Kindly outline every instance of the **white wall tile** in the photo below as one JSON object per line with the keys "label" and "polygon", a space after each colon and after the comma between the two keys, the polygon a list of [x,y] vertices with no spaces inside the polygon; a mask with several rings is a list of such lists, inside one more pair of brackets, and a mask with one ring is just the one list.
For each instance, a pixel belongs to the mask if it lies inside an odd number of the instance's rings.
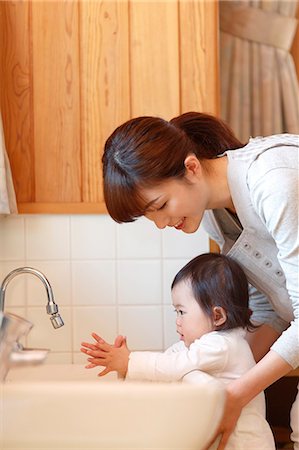
{"label": "white wall tile", "polygon": [[118,273],[118,300],[119,304],[157,304],[161,303],[161,260],[120,260],[117,267]]}
{"label": "white wall tile", "polygon": [[58,352],[50,351],[47,356],[46,360],[45,360],[44,364],[50,364],[48,365],[55,364],[71,364],[72,362],[72,353],[70,352]]}
{"label": "white wall tile", "polygon": [[25,243],[24,222],[24,218],[19,216],[8,216],[0,219],[0,260],[21,260],[25,258]]}
{"label": "white wall tile", "polygon": [[36,308],[32,307],[27,309],[27,317],[34,325],[28,336],[27,342],[29,347],[40,348],[47,348],[53,351],[61,351],[68,352],[72,351],[71,334],[72,329],[71,312],[70,307],[63,307],[59,309],[62,318],[64,322],[64,326],[58,329],[54,329],[50,320],[50,316],[46,312],[46,308]]}
{"label": "white wall tile", "polygon": [[117,257],[122,259],[139,258],[137,259],[146,258],[159,258],[161,255],[161,231],[156,228],[150,221],[144,218],[141,218],[133,223],[125,223],[117,226]]}
{"label": "white wall tile", "polygon": [[[76,352],[76,350],[73,354],[73,364],[81,364],[84,366],[88,364],[87,357],[87,355],[86,355],[81,352]],[[99,372],[101,369],[101,367],[94,369],[96,370],[95,374]],[[92,342],[92,338],[90,338],[86,340],[89,342]]]}
{"label": "white wall tile", "polygon": [[119,334],[127,337],[128,346],[130,350],[162,350],[163,346],[162,325],[162,308],[158,306],[137,306],[133,307],[127,306],[119,306]]}
{"label": "white wall tile", "polygon": [[171,285],[175,276],[180,269],[190,260],[188,259],[164,259],[163,262],[163,301],[164,303],[169,305],[172,303],[171,294]]}
{"label": "white wall tile", "polygon": [[116,223],[107,215],[91,215],[85,216],[81,215],[71,216],[71,254],[73,259],[94,259],[115,258],[116,252]]}
{"label": "white wall tile", "polygon": [[73,329],[74,335],[74,346],[73,351],[77,353],[80,349],[82,341],[92,342],[93,340],[90,333],[95,332],[109,343],[113,343],[117,333],[117,313],[115,307],[106,307],[102,306],[100,307],[74,307],[73,315],[74,319]]}
{"label": "white wall tile", "polygon": [[[26,306],[26,290],[25,292],[26,284],[26,275],[21,275],[16,276],[10,280],[6,288],[5,295],[5,310],[11,307],[16,306]],[[19,261],[9,262],[3,261],[0,266],[0,285],[6,276],[13,270],[17,268],[22,267],[25,265],[24,261]]]}
{"label": "white wall tile", "polygon": [[198,255],[209,251],[209,239],[207,234],[201,226],[196,233],[191,234],[187,234],[181,231],[169,227],[164,230],[162,235],[163,253],[163,257],[168,258],[188,258],[190,259]]}
{"label": "white wall tile", "polygon": [[[33,261],[29,260],[26,265],[27,265],[36,269],[43,273],[48,280],[52,288],[54,300],[58,305],[71,305],[71,280],[70,261]],[[47,300],[47,294],[45,286],[39,278],[31,274],[26,274],[27,280],[27,304],[30,306],[41,306],[46,304]]]}
{"label": "white wall tile", "polygon": [[114,304],[116,300],[115,261],[107,261],[74,261],[72,264],[72,283],[73,301],[74,305],[105,305]]}
{"label": "white wall tile", "polygon": [[6,312],[9,313],[14,314],[26,319],[26,308],[24,307],[13,306],[9,306],[6,308]]}
{"label": "white wall tile", "polygon": [[25,220],[26,238],[26,254],[28,259],[34,260],[49,260],[70,259],[70,237],[69,233],[70,225],[70,220],[69,216],[43,215],[39,215],[33,217],[27,216]]}

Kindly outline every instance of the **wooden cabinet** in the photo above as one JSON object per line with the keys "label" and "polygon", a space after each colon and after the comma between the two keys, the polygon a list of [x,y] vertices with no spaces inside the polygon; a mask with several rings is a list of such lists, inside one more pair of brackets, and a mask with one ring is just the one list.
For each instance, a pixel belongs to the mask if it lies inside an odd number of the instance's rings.
{"label": "wooden cabinet", "polygon": [[193,0],[43,1],[20,1],[0,2],[0,97],[6,144],[12,168],[19,209],[20,213],[88,213],[105,212],[101,183],[101,158],[104,142],[115,127],[132,117],[143,115],[157,115],[168,119],[186,111],[193,110],[217,113],[218,97],[218,58],[217,54],[218,14],[216,1]]}

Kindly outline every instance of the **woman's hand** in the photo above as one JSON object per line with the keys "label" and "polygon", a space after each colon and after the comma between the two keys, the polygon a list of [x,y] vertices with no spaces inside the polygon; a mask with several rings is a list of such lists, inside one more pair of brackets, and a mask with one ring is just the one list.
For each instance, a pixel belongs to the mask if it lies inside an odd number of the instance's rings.
{"label": "woman's hand", "polygon": [[280,378],[288,373],[293,368],[274,351],[270,350],[256,365],[238,379],[231,382],[226,388],[227,397],[223,417],[217,432],[210,444],[214,442],[217,436],[222,435],[218,446],[217,450],[223,450],[228,441],[229,437],[234,429],[243,407],[247,405],[250,401],[265,389]]}
{"label": "woman's hand", "polygon": [[126,338],[120,335],[116,337],[114,345],[107,344],[104,339],[103,339],[95,333],[91,333],[96,342],[92,343],[83,342],[80,350],[89,356],[88,360],[89,364],[85,368],[93,368],[97,366],[105,366],[106,368],[97,375],[103,376],[112,371],[117,371],[120,376],[125,377],[127,372],[130,351],[127,346]]}

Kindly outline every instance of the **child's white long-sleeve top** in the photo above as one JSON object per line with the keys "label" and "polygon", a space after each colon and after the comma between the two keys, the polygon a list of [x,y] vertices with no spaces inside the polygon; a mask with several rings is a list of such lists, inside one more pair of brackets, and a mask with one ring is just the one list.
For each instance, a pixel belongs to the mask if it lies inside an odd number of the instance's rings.
{"label": "child's white long-sleeve top", "polygon": [[[175,344],[162,353],[158,352],[130,352],[127,379],[159,381],[169,382],[182,380],[189,373],[195,371],[202,371],[220,380],[226,384],[242,375],[255,365],[253,356],[245,337],[245,331],[240,328],[226,331],[216,331],[205,334],[199,339],[195,340],[188,349],[182,341]],[[274,450],[275,446],[271,430],[265,419],[265,407],[264,394],[260,394],[251,401],[243,410],[236,427],[225,449],[234,450],[266,450]]]}

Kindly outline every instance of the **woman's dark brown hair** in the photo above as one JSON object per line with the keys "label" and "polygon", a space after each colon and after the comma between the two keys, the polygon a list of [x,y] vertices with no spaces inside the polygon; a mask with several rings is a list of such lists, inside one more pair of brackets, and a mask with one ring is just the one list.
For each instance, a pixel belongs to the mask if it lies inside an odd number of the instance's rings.
{"label": "woman's dark brown hair", "polygon": [[178,272],[173,281],[171,289],[180,282],[190,282],[192,291],[195,299],[206,314],[212,318],[213,316],[213,307],[222,307],[226,313],[227,319],[225,323],[217,328],[217,330],[226,330],[241,327],[250,331],[257,327],[250,322],[251,311],[248,306],[249,299],[248,282],[245,273],[238,263],[229,257],[214,253],[208,253],[200,255],[189,262]]}
{"label": "woman's dark brown hair", "polygon": [[189,112],[168,121],[155,117],[140,117],[127,121],[115,130],[106,142],[102,160],[103,164],[104,197],[109,214],[117,222],[131,222],[145,213],[145,203],[140,194],[140,190],[145,187],[150,187],[169,179],[182,179],[185,174],[184,161],[189,154],[195,154],[200,161],[215,158],[226,150],[239,148],[243,145],[224,122],[212,116],[203,113]]}

